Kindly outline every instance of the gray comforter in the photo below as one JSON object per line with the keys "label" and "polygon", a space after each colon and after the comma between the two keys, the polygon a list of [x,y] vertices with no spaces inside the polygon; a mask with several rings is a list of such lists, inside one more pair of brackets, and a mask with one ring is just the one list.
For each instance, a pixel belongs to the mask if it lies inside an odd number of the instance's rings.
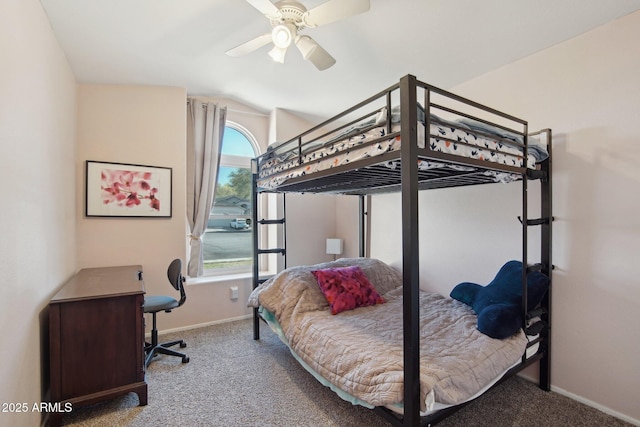
{"label": "gray comforter", "polygon": [[[391,406],[401,404],[403,399],[403,338],[401,273],[383,263],[374,259],[355,258],[307,267],[296,267],[281,272],[255,290],[249,298],[249,305],[263,307],[274,315],[291,350],[316,372],[338,388],[370,405],[377,406]],[[420,291],[421,372],[420,377],[421,411],[431,410],[435,402],[446,404],[457,404],[468,400],[519,361],[525,351],[526,339],[523,332],[504,340],[493,339],[476,330],[476,316],[469,306],[438,294]],[[315,269],[359,264],[371,282],[388,302],[332,315],[311,271]]]}

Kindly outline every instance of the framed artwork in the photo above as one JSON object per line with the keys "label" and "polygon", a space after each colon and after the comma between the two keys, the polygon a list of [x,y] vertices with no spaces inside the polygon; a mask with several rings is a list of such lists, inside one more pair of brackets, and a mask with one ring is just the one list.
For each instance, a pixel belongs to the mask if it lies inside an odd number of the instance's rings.
{"label": "framed artwork", "polygon": [[89,217],[150,217],[169,218],[172,214],[172,168],[119,163],[91,161],[87,160],[86,168],[85,215]]}

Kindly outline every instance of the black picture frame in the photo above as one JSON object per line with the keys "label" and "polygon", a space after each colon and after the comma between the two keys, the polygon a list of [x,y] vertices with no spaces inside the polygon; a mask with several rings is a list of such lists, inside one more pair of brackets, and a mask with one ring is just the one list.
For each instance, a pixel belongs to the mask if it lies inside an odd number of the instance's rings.
{"label": "black picture frame", "polygon": [[166,167],[87,160],[85,178],[85,216],[90,217],[117,217],[170,218],[172,214],[172,168]]}

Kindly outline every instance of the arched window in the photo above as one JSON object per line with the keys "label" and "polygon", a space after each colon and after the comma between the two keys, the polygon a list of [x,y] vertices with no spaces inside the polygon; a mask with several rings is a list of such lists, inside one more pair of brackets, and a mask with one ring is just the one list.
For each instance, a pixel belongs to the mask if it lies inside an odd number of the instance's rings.
{"label": "arched window", "polygon": [[256,142],[252,135],[244,128],[234,123],[227,122],[224,133],[218,178],[213,206],[209,217],[207,230],[203,238],[204,254],[204,268],[206,273],[211,274],[232,272],[249,271],[252,260],[251,216],[252,212],[251,199],[251,159],[259,155]]}

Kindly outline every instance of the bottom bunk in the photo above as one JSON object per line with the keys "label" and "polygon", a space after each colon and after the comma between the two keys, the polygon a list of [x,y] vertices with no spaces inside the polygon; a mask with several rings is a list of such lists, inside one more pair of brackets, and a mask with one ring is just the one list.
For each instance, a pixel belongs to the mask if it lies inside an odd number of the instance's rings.
{"label": "bottom bunk", "polygon": [[[288,268],[256,288],[249,298],[249,305],[258,308],[263,318],[289,348],[296,359],[318,380],[349,402],[385,412],[387,417],[401,416],[403,409],[404,376],[403,353],[402,276],[400,272],[378,260],[363,258],[352,258],[310,266]],[[492,338],[478,330],[478,316],[467,300],[472,291],[466,284],[453,294],[458,300],[420,290],[420,414],[428,420],[476,398],[508,374],[516,372],[541,357],[544,351],[537,337],[527,335],[517,317],[513,332],[503,339]],[[518,293],[522,283],[516,276],[506,291],[509,298],[522,298]]]}

